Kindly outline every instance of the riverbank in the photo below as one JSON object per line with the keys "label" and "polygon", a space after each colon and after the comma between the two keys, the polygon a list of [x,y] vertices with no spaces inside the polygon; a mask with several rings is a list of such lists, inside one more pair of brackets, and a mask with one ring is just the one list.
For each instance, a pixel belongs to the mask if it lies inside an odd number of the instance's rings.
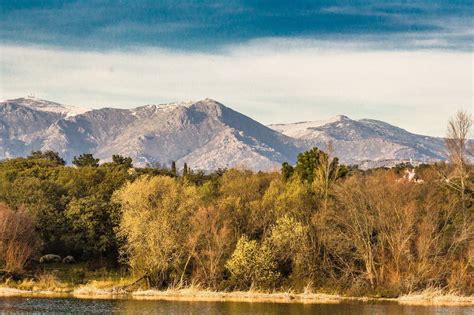
{"label": "riverbank", "polygon": [[351,297],[332,294],[314,293],[303,293],[281,292],[268,293],[252,291],[221,292],[191,288],[174,289],[162,290],[139,290],[131,292],[125,292],[115,288],[99,288],[87,285],[70,290],[52,291],[54,290],[26,290],[7,287],[0,287],[0,297],[64,297],[84,299],[124,299],[147,300],[156,300],[210,302],[222,301],[223,302],[244,302],[257,303],[261,302],[280,303],[328,304],[336,304],[350,301],[367,302],[398,302],[399,304],[410,305],[456,306],[470,306],[474,307],[474,296],[462,296],[454,294],[444,293],[438,290],[426,290],[422,292],[414,293],[395,298],[361,297]]}

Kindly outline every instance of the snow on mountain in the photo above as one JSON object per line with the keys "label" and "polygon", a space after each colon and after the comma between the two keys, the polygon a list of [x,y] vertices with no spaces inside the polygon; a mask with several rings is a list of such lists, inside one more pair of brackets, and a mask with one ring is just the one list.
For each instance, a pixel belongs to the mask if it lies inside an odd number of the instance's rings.
{"label": "snow on mountain", "polygon": [[4,102],[16,103],[18,105],[27,107],[36,110],[46,112],[56,113],[64,115],[70,117],[77,115],[82,114],[90,110],[90,109],[83,108],[67,105],[63,105],[58,103],[45,100],[29,96],[30,97],[10,100]]}
{"label": "snow on mountain", "polygon": [[339,115],[325,120],[309,121],[301,122],[286,124],[273,124],[268,126],[277,131],[286,135],[294,138],[305,139],[310,139],[314,137],[322,134],[322,132],[319,132],[316,128],[329,124],[338,122],[349,118],[343,115]]}
{"label": "snow on mountain", "polygon": [[326,121],[321,121],[286,124],[270,125],[270,127],[288,136],[304,141],[307,146],[317,146],[324,149],[330,141],[334,148],[334,154],[340,158],[342,162],[349,164],[360,164],[363,160],[366,165],[367,161],[400,160],[410,159],[424,161],[444,160],[444,140],[440,138],[417,135],[400,128],[381,121],[367,119],[353,120],[346,116],[341,115]]}
{"label": "snow on mountain", "polygon": [[337,116],[325,121],[319,121],[265,126],[250,118],[235,111],[212,99],[145,106],[129,109],[106,108],[94,110],[88,110],[33,98],[21,98],[0,102],[0,159],[27,155],[33,150],[53,150],[58,152],[69,162],[76,156],[83,153],[92,153],[103,161],[108,161],[114,153],[132,157],[136,165],[158,162],[166,165],[176,160],[179,166],[185,162],[193,168],[210,170],[222,167],[241,166],[261,170],[278,169],[283,161],[294,163],[298,153],[315,146],[324,149],[329,141],[333,142],[336,154],[345,163],[370,165],[370,161],[377,161],[376,165],[389,161],[412,159],[426,161],[443,159],[443,144],[442,139],[416,135],[380,121],[372,120],[352,120],[345,116]]}

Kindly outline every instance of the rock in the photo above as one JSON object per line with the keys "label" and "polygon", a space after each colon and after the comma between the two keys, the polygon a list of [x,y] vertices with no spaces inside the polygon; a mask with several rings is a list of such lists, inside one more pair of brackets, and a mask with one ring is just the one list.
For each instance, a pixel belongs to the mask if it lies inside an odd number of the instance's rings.
{"label": "rock", "polygon": [[42,265],[44,263],[61,262],[61,256],[53,254],[49,254],[42,256],[39,261]]}
{"label": "rock", "polygon": [[69,255],[69,256],[64,257],[62,261],[62,263],[66,264],[70,264],[75,263],[75,261],[74,257]]}

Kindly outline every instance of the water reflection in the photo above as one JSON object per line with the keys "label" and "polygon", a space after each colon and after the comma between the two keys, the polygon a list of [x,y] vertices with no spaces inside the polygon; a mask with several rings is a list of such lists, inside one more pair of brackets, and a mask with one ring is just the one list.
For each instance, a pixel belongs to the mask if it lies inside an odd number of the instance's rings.
{"label": "water reflection", "polygon": [[386,302],[380,303],[371,302],[365,303],[358,302],[335,304],[295,304],[261,303],[225,302],[199,302],[132,300],[97,300],[62,298],[28,298],[6,297],[0,299],[0,313],[46,314],[51,313],[97,313],[148,314],[286,314],[294,315],[307,314],[396,314],[408,314],[412,315],[431,314],[474,314],[474,309],[468,307],[409,306]]}

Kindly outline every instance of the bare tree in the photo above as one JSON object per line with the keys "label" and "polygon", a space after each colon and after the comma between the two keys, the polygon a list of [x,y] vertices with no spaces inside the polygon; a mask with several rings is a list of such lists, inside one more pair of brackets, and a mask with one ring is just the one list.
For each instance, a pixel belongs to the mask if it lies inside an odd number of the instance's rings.
{"label": "bare tree", "polygon": [[469,153],[468,150],[468,138],[469,132],[473,124],[472,116],[465,111],[458,111],[454,117],[449,120],[447,130],[445,143],[447,148],[449,161],[454,167],[453,177],[457,179],[458,182],[449,180],[448,182],[450,186],[460,192],[463,203],[465,198],[466,180],[468,176],[467,167]]}
{"label": "bare tree", "polygon": [[21,271],[28,260],[33,256],[38,253],[41,243],[35,231],[34,225],[28,214],[22,209],[15,212],[3,204],[0,204],[0,267],[3,267],[7,271]]}
{"label": "bare tree", "polygon": [[191,231],[188,241],[188,245],[191,255],[196,259],[197,263],[195,274],[198,280],[202,280],[205,284],[214,289],[216,288],[219,280],[224,268],[223,263],[225,255],[232,243],[229,240],[231,233],[228,223],[223,217],[219,207],[200,207],[194,214],[192,218]]}

